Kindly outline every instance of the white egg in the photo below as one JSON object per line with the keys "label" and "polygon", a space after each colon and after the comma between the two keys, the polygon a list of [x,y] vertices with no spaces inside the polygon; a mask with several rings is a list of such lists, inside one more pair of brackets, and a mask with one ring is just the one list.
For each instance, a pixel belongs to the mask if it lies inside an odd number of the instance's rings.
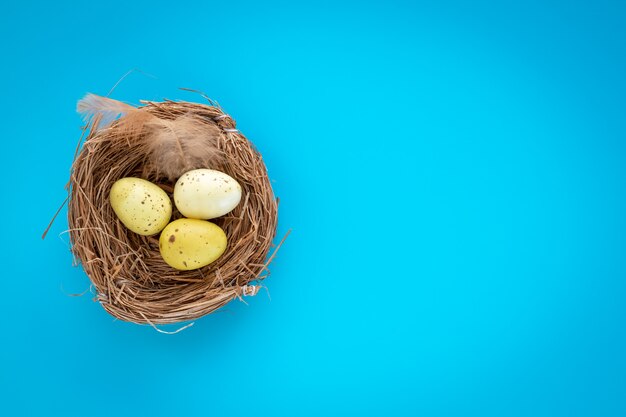
{"label": "white egg", "polygon": [[220,171],[208,169],[195,169],[184,174],[178,179],[174,189],[174,201],[177,208],[185,217],[195,219],[210,219],[222,216],[233,210],[241,201],[242,189],[238,182],[228,175]]}

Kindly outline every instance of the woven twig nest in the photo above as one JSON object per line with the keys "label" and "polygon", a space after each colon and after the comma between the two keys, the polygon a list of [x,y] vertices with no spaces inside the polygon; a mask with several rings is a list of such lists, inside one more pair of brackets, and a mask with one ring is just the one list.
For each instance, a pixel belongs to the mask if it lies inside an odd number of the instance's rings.
{"label": "woven twig nest", "polygon": [[[193,320],[216,310],[235,298],[257,294],[260,280],[267,276],[268,256],[277,227],[277,204],[262,157],[252,143],[237,130],[233,119],[212,102],[208,105],[186,102],[165,101],[161,102],[147,102],[132,111],[150,118],[151,122],[129,128],[126,115],[106,123],[106,112],[93,115],[88,124],[85,141],[72,166],[68,210],[69,231],[72,251],[95,287],[96,299],[107,312],[119,319],[142,324],[165,324]],[[139,177],[157,184],[171,197],[176,178],[183,170],[209,168],[225,172],[239,182],[242,188],[242,201],[233,211],[222,217],[211,220],[224,230],[228,239],[227,251],[214,263],[196,270],[179,271],[166,264],[159,252],[159,236],[142,236],[129,231],[116,216],[109,202],[110,188],[115,181],[124,177]],[[154,137],[148,127],[155,119],[170,126],[183,119],[196,125],[193,137],[176,138],[176,143],[187,156],[174,163],[175,169],[164,169],[163,155],[152,155]],[[209,160],[197,154],[205,146],[213,146],[220,156]],[[174,208],[172,220],[182,217]]]}

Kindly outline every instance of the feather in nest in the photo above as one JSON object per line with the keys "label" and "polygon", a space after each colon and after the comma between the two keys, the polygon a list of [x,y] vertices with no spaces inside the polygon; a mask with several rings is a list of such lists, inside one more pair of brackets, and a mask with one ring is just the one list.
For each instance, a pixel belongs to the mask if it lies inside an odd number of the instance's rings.
{"label": "feather in nest", "polygon": [[93,122],[92,129],[98,130],[105,128],[115,121],[115,136],[121,139],[144,138],[148,158],[155,168],[157,176],[165,177],[172,181],[187,171],[198,168],[210,168],[219,166],[225,156],[218,146],[221,130],[216,126],[204,123],[190,114],[183,115],[171,120],[161,119],[147,111],[110,98],[98,96],[90,93],[78,102],[77,111],[82,114],[86,123]]}
{"label": "feather in nest", "polygon": [[91,129],[96,130],[100,130],[107,127],[117,120],[116,130],[117,136],[128,139],[138,136],[142,133],[147,122],[157,118],[148,112],[120,101],[89,93],[82,99],[78,101],[77,108],[77,112],[81,114],[86,124],[92,123]]}
{"label": "feather in nest", "polygon": [[189,170],[200,168],[214,168],[220,165],[225,157],[218,144],[221,132],[217,126],[209,125],[191,115],[183,115],[173,120],[154,119],[149,121],[145,125],[149,140],[147,141],[148,153],[157,170],[157,174],[173,181]]}
{"label": "feather in nest", "polygon": [[83,98],[77,102],[77,112],[81,114],[85,123],[89,123],[93,121],[97,118],[99,127],[102,128],[107,126],[115,120],[118,116],[136,111],[137,108],[117,100],[112,99],[89,93]]}

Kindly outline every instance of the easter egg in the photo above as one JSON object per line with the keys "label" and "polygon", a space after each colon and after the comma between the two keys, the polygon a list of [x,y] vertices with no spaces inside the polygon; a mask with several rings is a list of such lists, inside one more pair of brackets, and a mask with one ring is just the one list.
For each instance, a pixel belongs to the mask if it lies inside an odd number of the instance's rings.
{"label": "easter egg", "polygon": [[126,177],[117,181],[112,185],[109,196],[110,203],[116,215],[125,226],[132,231],[141,235],[152,235],[161,231],[169,222],[172,212],[172,204],[167,194],[158,186],[144,179],[131,177]]}
{"label": "easter egg", "polygon": [[208,169],[196,169],[185,173],[176,182],[174,190],[174,201],[177,208],[185,217],[197,219],[210,219],[222,216],[233,210],[241,200],[242,189],[239,183],[228,175],[220,171]]}
{"label": "easter egg", "polygon": [[191,270],[203,267],[217,260],[225,252],[227,245],[227,237],[223,230],[213,223],[203,220],[182,218],[172,222],[163,229],[159,241],[160,252],[162,257],[168,265],[179,270]]}

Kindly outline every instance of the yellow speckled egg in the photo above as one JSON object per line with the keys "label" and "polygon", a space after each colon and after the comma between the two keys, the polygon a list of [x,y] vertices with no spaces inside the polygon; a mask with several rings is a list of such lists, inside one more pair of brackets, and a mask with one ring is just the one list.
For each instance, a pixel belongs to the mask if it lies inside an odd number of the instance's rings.
{"label": "yellow speckled egg", "polygon": [[109,196],[111,205],[114,211],[123,224],[129,229],[134,232],[146,236],[155,234],[161,231],[169,222],[172,212],[172,204],[167,194],[158,186],[144,179],[132,177],[126,177],[117,181],[112,185]]}
{"label": "yellow speckled egg", "polygon": [[241,200],[242,189],[239,183],[228,175],[220,171],[209,169],[196,169],[185,173],[178,179],[174,189],[174,201],[178,209],[185,217],[197,219],[210,219],[222,216],[233,210]]}
{"label": "yellow speckled egg", "polygon": [[174,221],[165,227],[161,234],[159,241],[160,253],[167,264],[178,270],[191,270],[203,267],[217,260],[225,252],[227,245],[227,237],[223,230],[213,223],[204,220],[183,218]]}

